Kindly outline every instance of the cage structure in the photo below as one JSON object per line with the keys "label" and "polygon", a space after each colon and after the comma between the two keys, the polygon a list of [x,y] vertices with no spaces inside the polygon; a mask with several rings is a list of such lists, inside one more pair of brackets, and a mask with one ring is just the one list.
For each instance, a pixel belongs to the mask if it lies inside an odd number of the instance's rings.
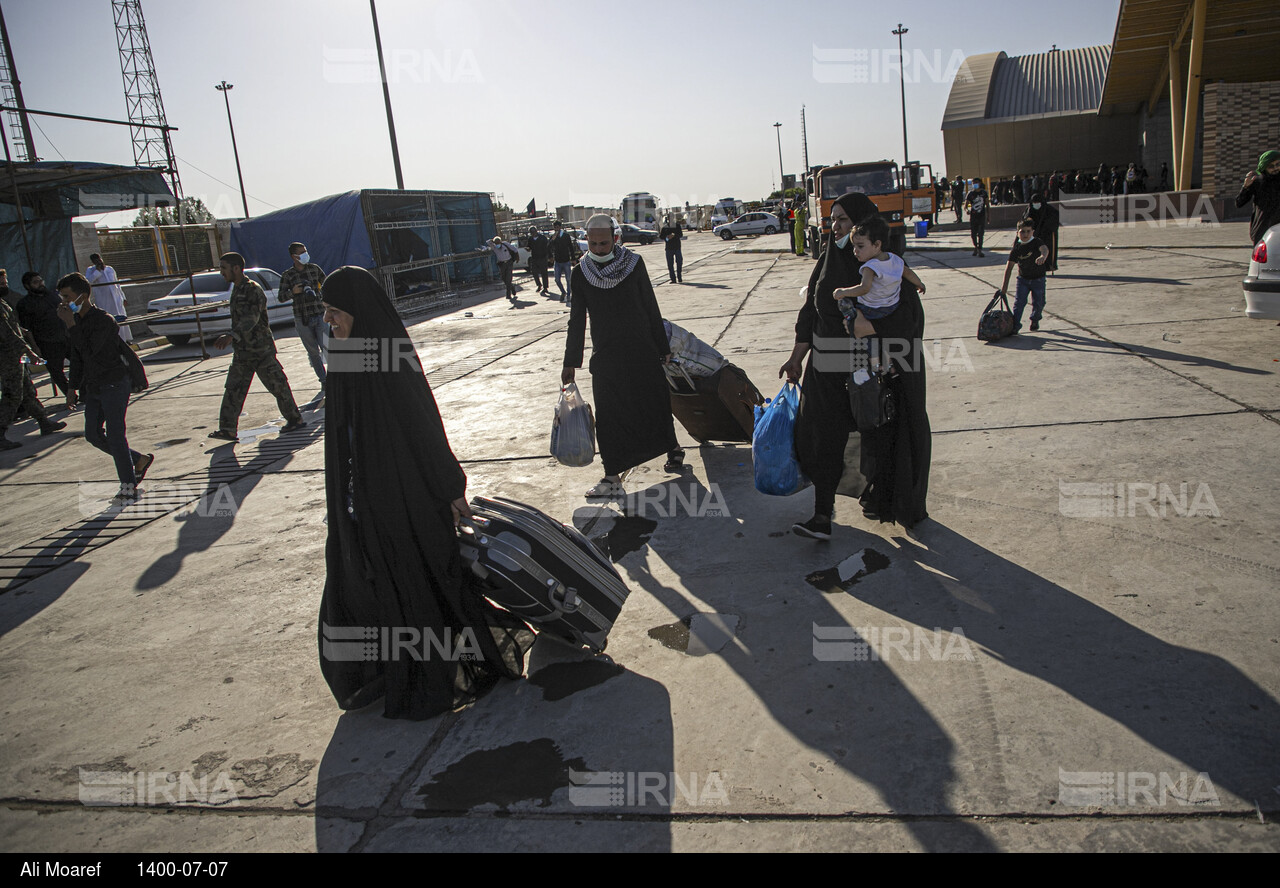
{"label": "cage structure", "polygon": [[480,192],[361,190],[360,202],[377,273],[387,292],[397,303],[425,301],[429,304],[446,300],[455,284],[494,281],[497,267],[489,254],[480,248],[497,233],[491,194]]}

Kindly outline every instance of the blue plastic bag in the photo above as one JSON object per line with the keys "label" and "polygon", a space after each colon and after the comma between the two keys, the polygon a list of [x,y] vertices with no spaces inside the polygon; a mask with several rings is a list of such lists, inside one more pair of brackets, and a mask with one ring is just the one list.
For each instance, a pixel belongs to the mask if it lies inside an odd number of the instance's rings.
{"label": "blue plastic bag", "polygon": [[794,440],[799,401],[799,387],[786,383],[775,398],[755,408],[755,426],[752,444],[755,487],[761,493],[776,496],[789,496],[804,489],[811,483],[801,470],[795,452]]}

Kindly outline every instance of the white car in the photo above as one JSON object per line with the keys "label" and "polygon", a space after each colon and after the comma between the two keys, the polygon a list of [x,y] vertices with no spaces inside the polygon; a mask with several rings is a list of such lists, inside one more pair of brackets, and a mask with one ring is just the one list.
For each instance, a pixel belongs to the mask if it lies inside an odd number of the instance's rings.
{"label": "white car", "polygon": [[742,215],[730,222],[716,226],[713,230],[714,234],[726,240],[731,239],[736,236],[751,235],[770,235],[780,231],[782,227],[777,217],[771,214],[762,212],[750,212]]}
{"label": "white car", "polygon": [[[206,339],[228,333],[231,329],[229,308],[200,313],[200,328],[198,328],[195,314],[146,321],[154,333],[168,339],[171,344],[184,345],[201,331]],[[245,274],[262,286],[266,294],[269,321],[273,326],[294,320],[292,303],[279,303],[278,290],[281,276],[269,268],[245,268]],[[193,275],[197,303],[214,303],[229,300],[232,287],[218,272],[204,272]],[[147,315],[174,309],[192,307],[190,281],[184,278],[168,295],[148,302]]]}
{"label": "white car", "polygon": [[1246,316],[1250,318],[1280,320],[1280,225],[1274,225],[1267,231],[1252,253],[1248,276],[1242,282],[1246,303]]}

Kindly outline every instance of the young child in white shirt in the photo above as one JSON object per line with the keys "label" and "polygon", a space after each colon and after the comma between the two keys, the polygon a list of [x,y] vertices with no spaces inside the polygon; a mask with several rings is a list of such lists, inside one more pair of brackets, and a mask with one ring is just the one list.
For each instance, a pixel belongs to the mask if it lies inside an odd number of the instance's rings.
{"label": "young child in white shirt", "polygon": [[836,289],[833,295],[838,301],[847,326],[851,331],[853,320],[859,311],[869,320],[886,317],[896,309],[899,303],[901,283],[904,278],[911,283],[923,294],[926,288],[915,272],[905,265],[902,258],[883,249],[890,237],[888,224],[876,215],[856,225],[850,238],[855,257],[862,263],[860,285]]}

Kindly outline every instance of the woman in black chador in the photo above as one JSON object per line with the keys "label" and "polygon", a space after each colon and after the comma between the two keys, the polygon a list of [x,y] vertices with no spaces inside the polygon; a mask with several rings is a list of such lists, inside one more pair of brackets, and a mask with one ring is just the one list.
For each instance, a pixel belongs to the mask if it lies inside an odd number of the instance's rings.
{"label": "woman in black chador", "polygon": [[624,495],[620,474],[665,453],[669,456],[665,470],[679,472],[684,455],[676,443],[668,386],[661,364],[670,358],[670,347],[652,285],[641,257],[617,244],[617,230],[611,217],[596,214],[586,225],[589,252],[572,272],[573,298],[562,372],[562,384],[574,382],[576,369],[582,365],[587,317],[590,316],[593,353],[590,362],[595,404],[596,434],[606,477],[586,494],[590,498],[616,498]]}
{"label": "woman in black chador", "polygon": [[916,288],[904,278],[898,306],[891,314],[871,321],[859,315],[852,334],[858,339],[879,338],[898,373],[889,382],[897,394],[898,412],[895,421],[861,436],[855,432],[848,391],[851,363],[847,355],[850,336],[832,291],[859,284],[861,267],[848,240],[852,227],[878,211],[864,194],[850,192],[836,201],[832,211],[832,231],[806,291],[806,301],[797,318],[795,348],[779,374],[799,381],[806,354],[795,442],[801,468],[815,485],[814,517],[793,527],[799,535],[829,540],[836,493],[859,497],[865,517],[910,527],[928,517],[925,504],[931,453],[931,434],[926,409],[921,339],[925,318]]}
{"label": "woman in black chador", "polygon": [[1025,215],[1035,222],[1034,233],[1051,251],[1046,264],[1046,271],[1057,271],[1058,233],[1061,226],[1059,210],[1040,192],[1034,192],[1031,197]]}
{"label": "woman in black chador", "polygon": [[461,556],[454,525],[471,514],[465,498],[466,476],[450,448],[438,408],[404,326],[379,283],[364,269],[344,266],[324,281],[325,316],[332,329],[326,408],[325,460],[328,526],[326,553],[327,578],[320,610],[321,669],[341,709],[362,708],[385,694],[384,715],[394,718],[423,719],[471,703],[503,678],[521,678],[533,634],[523,622],[491,605],[474,589],[474,579]]}

